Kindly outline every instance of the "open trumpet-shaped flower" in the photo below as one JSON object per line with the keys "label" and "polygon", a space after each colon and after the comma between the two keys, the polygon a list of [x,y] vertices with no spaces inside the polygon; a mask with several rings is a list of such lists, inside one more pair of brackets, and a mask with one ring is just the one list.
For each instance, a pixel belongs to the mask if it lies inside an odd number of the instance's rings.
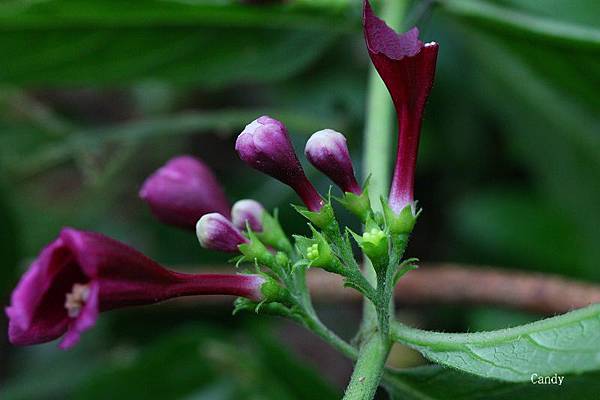
{"label": "open trumpet-shaped flower", "polygon": [[266,279],[258,275],[185,274],[168,270],[127,245],[100,234],[64,228],[57,239],[45,248],[23,276],[12,294],[11,304],[6,310],[9,321],[9,340],[16,345],[29,345],[50,341],[65,335],[59,347],[68,348],[77,343],[81,333],[94,325],[99,312],[126,306],[149,304],[180,296],[211,294],[223,294],[241,296],[257,301],[263,299],[261,288]]}
{"label": "open trumpet-shaped flower", "polygon": [[208,249],[229,252],[237,252],[240,244],[249,243],[248,239],[242,235],[242,234],[227,218],[220,214],[216,213],[210,213],[201,217],[196,226],[196,233],[201,246]]}
{"label": "open trumpet-shaped flower", "polygon": [[301,165],[295,153],[286,128],[281,122],[267,116],[263,116],[247,125],[237,138],[235,147],[241,159],[252,167],[283,182],[293,188],[310,211],[319,211],[323,205],[321,197],[305,175]]}
{"label": "open trumpet-shaped flower", "polygon": [[160,220],[165,223],[193,230],[198,220],[202,215],[212,212],[219,212],[229,217],[229,203],[217,179],[209,167],[199,160],[190,156],[180,156],[172,159],[146,179],[139,193],[141,198],[148,203],[153,214]]}
{"label": "open trumpet-shaped flower", "polygon": [[305,152],[308,159],[315,167],[326,175],[345,192],[350,192],[360,196],[362,191],[356,180],[351,160],[344,135],[336,131],[329,129],[324,129],[313,134],[306,143]]}
{"label": "open trumpet-shaped flower", "polygon": [[365,0],[363,21],[365,38],[370,58],[390,93],[397,113],[399,132],[397,158],[390,192],[389,203],[393,211],[398,213],[409,204],[414,208],[413,187],[421,124],[425,104],[433,83],[439,44],[433,42],[425,44],[418,39],[419,32],[416,27],[403,34],[399,35],[374,14],[368,1]]}

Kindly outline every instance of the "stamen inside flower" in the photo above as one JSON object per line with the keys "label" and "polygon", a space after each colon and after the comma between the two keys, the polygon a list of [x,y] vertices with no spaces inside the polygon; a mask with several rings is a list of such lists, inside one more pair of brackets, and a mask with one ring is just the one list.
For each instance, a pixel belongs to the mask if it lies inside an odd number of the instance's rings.
{"label": "stamen inside flower", "polygon": [[74,318],[78,317],[82,309],[89,297],[90,291],[89,284],[79,284],[77,283],[73,285],[71,292],[66,294],[66,299],[64,305],[67,310],[69,318]]}

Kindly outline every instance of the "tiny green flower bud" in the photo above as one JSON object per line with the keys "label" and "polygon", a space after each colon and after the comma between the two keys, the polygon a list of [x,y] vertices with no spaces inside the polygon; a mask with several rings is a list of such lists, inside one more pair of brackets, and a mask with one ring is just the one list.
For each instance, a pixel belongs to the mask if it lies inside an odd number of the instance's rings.
{"label": "tiny green flower bud", "polygon": [[378,228],[375,227],[363,233],[361,247],[367,256],[372,260],[379,260],[387,256],[388,252],[388,242],[386,233]]}
{"label": "tiny green flower bud", "polygon": [[290,261],[289,257],[283,252],[279,251],[281,252],[277,252],[275,256],[275,263],[284,268],[288,266]]}
{"label": "tiny green flower bud", "polygon": [[317,259],[319,257],[318,244],[316,243],[312,245],[307,249],[307,255],[308,259],[313,261]]}
{"label": "tiny green flower bud", "polygon": [[332,251],[329,244],[321,234],[311,226],[310,227],[313,233],[313,238],[308,238],[301,236],[295,236],[296,241],[296,245],[300,253],[309,261],[311,266],[319,267],[331,272],[338,272],[338,268],[339,264]]}

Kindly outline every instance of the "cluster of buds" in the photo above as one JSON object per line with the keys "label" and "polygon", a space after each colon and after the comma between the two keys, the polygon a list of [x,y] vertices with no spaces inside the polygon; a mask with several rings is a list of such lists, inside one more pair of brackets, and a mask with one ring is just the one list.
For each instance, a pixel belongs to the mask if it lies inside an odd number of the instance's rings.
{"label": "cluster of buds", "polygon": [[238,308],[261,307],[282,314],[295,307],[295,313],[306,304],[306,296],[295,272],[299,268],[318,267],[344,276],[347,285],[357,289],[375,303],[374,287],[362,276],[349,239],[350,233],[375,267],[378,277],[397,267],[418,214],[413,196],[414,173],[424,106],[433,82],[438,44],[420,42],[416,27],[400,36],[373,14],[369,2],[364,1],[364,32],[369,55],[391,94],[398,116],[399,134],[397,158],[388,201],[382,200],[383,211],[373,211],[369,200],[367,183],[361,188],[356,179],[345,136],[331,129],[319,130],[308,139],[305,150],[307,160],[341,189],[340,203],[359,218],[366,228],[361,236],[350,231],[341,232],[333,211],[330,196],[323,198],[306,176],[283,123],[268,116],[262,116],[248,124],[238,136],[235,147],[241,159],[253,168],[269,175],[287,185],[296,192],[306,207],[297,210],[309,220],[312,237],[296,236],[294,248],[274,215],[270,215],[256,200],[244,199],[230,204],[214,173],[202,161],[190,156],[179,156],[169,161],[146,179],[139,193],[157,219],[165,223],[195,232],[203,248],[238,254],[238,263],[249,262],[257,271],[250,274],[187,274],[170,270],[123,243],[100,234],[66,228],[36,258],[13,291],[10,305],[6,310],[9,320],[9,338],[13,344],[26,345],[47,342],[63,336],[60,347],[67,348],[78,342],[81,333],[94,325],[100,312],[122,307],[154,303],[181,296],[220,294],[239,296]]}

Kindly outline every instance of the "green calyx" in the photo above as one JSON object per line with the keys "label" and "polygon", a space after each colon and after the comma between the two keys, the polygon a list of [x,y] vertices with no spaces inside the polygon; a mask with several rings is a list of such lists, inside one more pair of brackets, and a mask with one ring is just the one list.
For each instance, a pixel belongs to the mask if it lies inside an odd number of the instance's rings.
{"label": "green calyx", "polygon": [[417,219],[420,213],[420,209],[417,213],[413,213],[413,206],[409,204],[400,211],[400,213],[395,213],[390,207],[386,200],[382,199],[382,203],[384,214],[385,223],[390,233],[395,235],[410,234],[414,227]]}
{"label": "green calyx", "polygon": [[262,216],[262,224],[263,228],[261,232],[255,234],[262,242],[279,250],[289,253],[292,251],[292,247],[277,218],[277,210],[276,209],[273,216],[265,211]]}
{"label": "green calyx", "polygon": [[263,301],[272,302],[287,303],[289,299],[289,294],[288,290],[279,284],[276,280],[271,277],[264,275],[265,281],[260,288],[261,292],[263,296]]}
{"label": "green calyx", "polygon": [[348,210],[355,215],[364,223],[372,212],[368,189],[369,179],[368,179],[364,186],[362,193],[359,195],[349,192],[345,192],[341,198],[336,198],[337,201]]}
{"label": "green calyx", "polygon": [[332,206],[330,200],[323,205],[320,211],[308,211],[305,207],[293,205],[297,212],[306,218],[314,225],[322,229],[328,229],[331,225],[335,223],[335,217]]}
{"label": "green calyx", "polygon": [[332,272],[336,272],[337,261],[333,253],[329,244],[320,232],[318,232],[310,223],[309,225],[313,234],[313,238],[308,238],[301,236],[295,236],[297,247],[302,255],[304,256],[311,266],[319,267]]}
{"label": "green calyx", "polygon": [[265,246],[259,239],[255,233],[248,229],[248,233],[249,243],[245,243],[238,246],[239,251],[242,253],[244,261],[257,262],[269,266],[273,263],[274,259],[273,255]]}
{"label": "green calyx", "polygon": [[386,258],[387,260],[389,247],[388,235],[371,221],[368,222],[365,232],[360,236],[354,232],[350,231],[356,241],[367,256],[373,262],[374,266],[385,263]]}

